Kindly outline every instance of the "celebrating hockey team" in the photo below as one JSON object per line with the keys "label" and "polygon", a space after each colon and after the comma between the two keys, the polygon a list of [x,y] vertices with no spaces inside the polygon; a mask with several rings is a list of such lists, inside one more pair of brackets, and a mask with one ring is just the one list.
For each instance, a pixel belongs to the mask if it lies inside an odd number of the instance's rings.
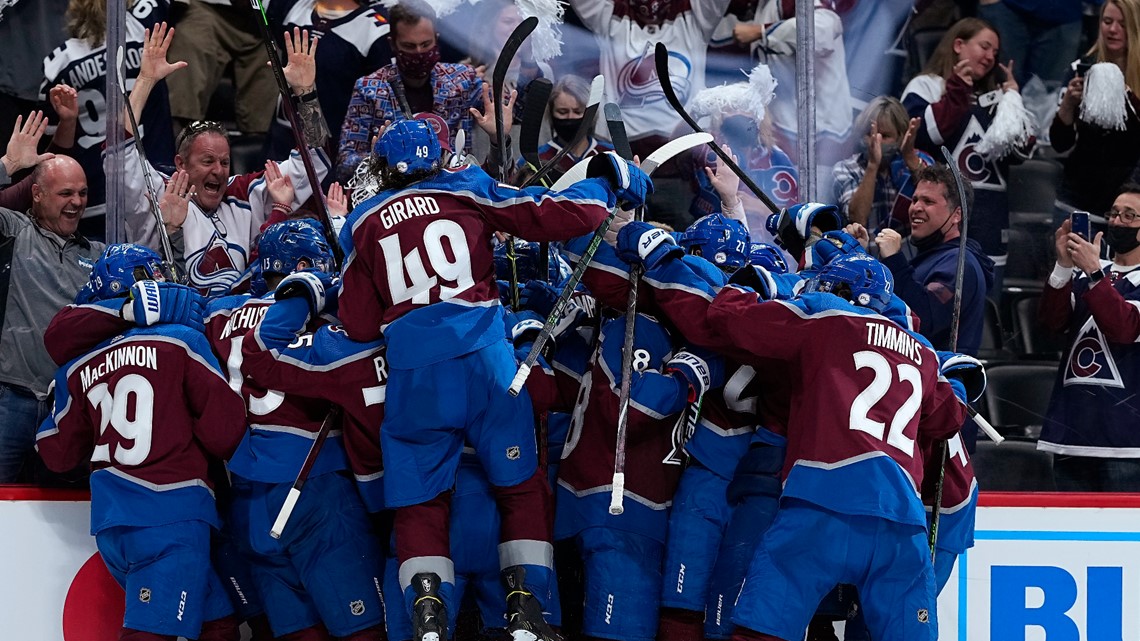
{"label": "celebrating hockey team", "polygon": [[11,63],[0,127],[13,127],[0,166],[0,501],[7,483],[90,492],[90,531],[115,602],[112,637],[125,641],[712,641],[935,641],[949,629],[939,596],[945,589],[966,600],[965,567],[981,490],[1140,492],[1140,380],[1131,380],[1140,320],[1140,0],[798,0],[252,0],[0,0],[0,28],[33,64]]}

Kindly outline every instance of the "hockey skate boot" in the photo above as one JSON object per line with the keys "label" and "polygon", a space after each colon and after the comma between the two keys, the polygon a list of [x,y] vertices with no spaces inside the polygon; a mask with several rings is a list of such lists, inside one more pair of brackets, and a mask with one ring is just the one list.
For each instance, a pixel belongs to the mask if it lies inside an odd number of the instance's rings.
{"label": "hockey skate boot", "polygon": [[434,573],[420,573],[412,576],[411,585],[415,594],[415,600],[413,604],[413,641],[447,641],[447,616],[444,603],[440,597],[440,577]]}
{"label": "hockey skate boot", "polygon": [[514,641],[562,641],[561,637],[551,628],[544,618],[541,605],[537,598],[524,587],[525,569],[521,566],[512,566],[501,571],[501,578],[507,593],[507,630]]}

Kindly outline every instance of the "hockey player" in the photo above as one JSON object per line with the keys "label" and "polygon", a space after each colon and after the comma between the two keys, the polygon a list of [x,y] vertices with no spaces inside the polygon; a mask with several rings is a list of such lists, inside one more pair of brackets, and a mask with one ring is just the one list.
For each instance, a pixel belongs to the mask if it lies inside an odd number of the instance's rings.
{"label": "hockey player", "polygon": [[503,339],[503,314],[494,280],[490,235],[496,230],[539,241],[555,241],[586,233],[598,225],[618,198],[639,205],[653,188],[646,174],[612,154],[598,156],[590,173],[606,179],[588,179],[558,194],[513,189],[498,184],[476,166],[440,169],[441,146],[432,129],[421,121],[399,121],[381,134],[376,150],[386,189],[355,208],[340,237],[346,256],[338,313],[350,337],[363,341],[376,339],[383,328],[389,347],[389,397],[382,434],[386,503],[397,509],[395,524],[401,583],[413,615],[414,641],[445,632],[439,624],[453,582],[447,531],[448,494],[464,440],[473,445],[494,487],[502,519],[500,562],[508,589],[508,628],[512,633],[528,631],[546,639],[553,635],[541,617],[542,597],[547,594],[552,553],[543,478],[537,473],[532,407],[525,393],[515,399],[505,393],[516,367],[512,352]]}
{"label": "hockey player", "polygon": [[[242,342],[273,304],[273,298],[238,295],[214,300],[207,309],[207,335],[224,361],[231,386],[240,390],[247,401],[249,427],[228,465],[234,490],[228,523],[241,551],[249,561],[275,635],[299,641],[320,638],[322,624],[334,637],[362,641],[383,639],[383,613],[379,591],[382,556],[372,537],[365,509],[351,481],[340,473],[348,467],[342,431],[336,428],[324,443],[281,539],[270,538],[269,530],[330,408],[329,401],[288,394],[267,386],[256,367],[243,362]],[[265,282],[282,296],[310,298],[312,287],[323,287],[319,278],[304,268],[325,272],[331,267],[331,253],[317,225],[306,219],[276,223],[263,234],[257,249]],[[309,320],[320,322],[316,309]]]}
{"label": "hockey player", "polygon": [[37,448],[48,467],[63,473],[90,459],[94,470],[91,476],[92,511],[91,530],[108,569],[128,595],[121,639],[131,641],[173,640],[177,637],[213,641],[236,641],[239,636],[234,612],[210,563],[210,532],[220,525],[207,468],[209,458],[228,459],[242,435],[242,399],[229,388],[200,328],[162,322],[194,315],[186,312],[197,295],[184,288],[180,306],[170,290],[160,296],[158,281],[164,280],[160,258],[153,251],[136,245],[113,245],[96,261],[85,293],[91,300],[110,302],[130,295],[123,305],[132,318],[146,318],[147,327],[133,328],[63,366],[55,376],[54,411],[37,433]]}
{"label": "hockey player", "polygon": [[[874,639],[935,639],[937,635],[934,575],[925,538],[925,520],[917,493],[922,481],[922,459],[914,452],[917,437],[948,438],[957,431],[965,417],[965,409],[940,373],[934,352],[881,314],[890,301],[890,272],[868,256],[854,254],[831,263],[808,283],[796,300],[759,303],[755,292],[732,287],[706,290],[695,309],[731,352],[754,364],[783,363],[791,367],[788,424],[788,455],[783,469],[784,491],[780,512],[762,540],[737,603],[735,639],[800,639],[821,599],[838,582],[857,585]],[[665,234],[633,222],[618,236],[622,258],[654,266],[680,253]],[[665,308],[671,319],[692,311],[680,305]],[[839,345],[851,350],[851,360],[835,357]],[[868,401],[866,389],[882,390],[873,403]]]}

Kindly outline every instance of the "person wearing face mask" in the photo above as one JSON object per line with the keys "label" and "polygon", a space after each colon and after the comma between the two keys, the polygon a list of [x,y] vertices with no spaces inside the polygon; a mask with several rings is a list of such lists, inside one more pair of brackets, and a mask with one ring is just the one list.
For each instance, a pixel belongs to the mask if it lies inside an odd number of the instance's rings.
{"label": "person wearing face mask", "polygon": [[[573,74],[566,74],[552,87],[547,112],[553,136],[551,140],[539,147],[538,154],[540,161],[545,164],[573,141],[584,118],[584,114],[589,95],[590,86],[588,80]],[[581,160],[613,149],[612,145],[595,137],[592,132],[564,155],[547,179],[552,182]],[[525,160],[520,159],[519,164],[520,168],[524,166]]]}
{"label": "person wearing face mask", "polygon": [[833,171],[835,176],[834,191],[835,201],[851,222],[858,223],[876,233],[884,228],[894,228],[904,235],[909,233],[909,207],[914,191],[913,174],[922,167],[934,163],[929,155],[914,149],[916,133],[921,120],[917,118],[908,119],[906,110],[895,97],[881,96],[871,101],[856,120],[856,128],[862,135],[860,152],[836,164]]}
{"label": "person wearing face mask", "polygon": [[[902,252],[903,238],[895,229],[886,228],[873,238],[878,247],[880,261],[890,269],[895,281],[895,292],[919,319],[919,331],[939,350],[949,350],[960,242],[960,225],[963,208],[970,208],[973,195],[969,182],[965,183],[967,203],[961,203],[953,173],[944,164],[921,168],[915,173],[916,186],[909,212],[912,243],[917,252],[909,262]],[[980,244],[971,238],[967,240],[957,352],[973,356],[977,354],[982,335],[986,293],[993,283],[993,262],[983,251]]]}
{"label": "person wearing face mask", "polygon": [[1009,200],[1007,190],[1010,166],[1027,159],[1035,144],[1032,116],[1024,107],[1013,72],[1014,60],[1001,65],[997,58],[1001,40],[993,25],[977,18],[966,18],[955,23],[943,37],[923,72],[908,84],[902,95],[902,102],[910,117],[921,118],[917,133],[916,147],[943,161],[940,146],[949,149],[966,182],[972,185],[977,198],[970,219],[971,235],[995,264],[995,294],[999,291],[1006,259],[1009,224]]}
{"label": "person wearing face mask", "polygon": [[[1038,321],[1051,331],[1068,333],[1069,346],[1062,359],[1037,449],[1053,453],[1053,474],[1058,490],[1090,492],[1140,492],[1140,435],[1135,428],[1140,417],[1140,407],[1135,400],[1140,384],[1140,268],[1140,184],[1125,183],[1107,215],[1108,227],[1090,241],[1073,232],[1067,219],[1055,233],[1057,263],[1046,284],[1040,302]],[[1101,260],[1101,245],[1106,243],[1113,253],[1112,260]]]}
{"label": "person wearing face mask", "polygon": [[343,181],[350,179],[358,166],[371,152],[372,142],[387,122],[413,118],[419,114],[433,114],[444,121],[450,134],[449,139],[462,128],[466,136],[465,152],[470,153],[475,122],[494,140],[495,124],[493,118],[476,116],[471,110],[482,106],[484,92],[490,92],[489,83],[484,83],[473,67],[462,64],[441,63],[439,41],[436,27],[437,17],[432,7],[422,0],[402,0],[389,10],[388,19],[395,62],[357,80],[341,129],[336,166],[338,178]]}

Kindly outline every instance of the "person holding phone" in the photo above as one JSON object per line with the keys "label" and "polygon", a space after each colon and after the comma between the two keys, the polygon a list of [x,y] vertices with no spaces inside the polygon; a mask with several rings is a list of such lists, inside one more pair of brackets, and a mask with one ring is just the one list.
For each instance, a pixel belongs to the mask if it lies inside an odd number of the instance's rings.
{"label": "person holding phone", "polygon": [[[1134,174],[1140,154],[1140,46],[1130,48],[1130,43],[1140,43],[1140,0],[1107,0],[1101,8],[1098,39],[1085,56],[1073,63],[1073,73],[1063,92],[1060,104],[1049,130],[1051,144],[1057,152],[1069,154],[1063,161],[1065,173],[1057,195],[1064,211],[1083,210],[1099,214],[1109,209],[1121,185]],[[1087,71],[1096,63],[1115,63],[1120,69],[1125,79],[1126,116],[1123,130],[1104,128],[1080,119],[1081,106],[1085,96]]]}
{"label": "person holding phone", "polygon": [[[1053,453],[1053,473],[1058,491],[1140,492],[1140,433],[1135,428],[1140,417],[1140,342],[1140,219],[1140,184],[1126,183],[1106,215],[1108,227],[1090,239],[1080,236],[1073,227],[1085,217],[1074,215],[1055,231],[1057,262],[1043,292],[1037,319],[1048,329],[1068,334],[1069,346],[1061,362],[1037,449]],[[1101,244],[1107,244],[1113,253],[1112,261],[1101,259]]]}

